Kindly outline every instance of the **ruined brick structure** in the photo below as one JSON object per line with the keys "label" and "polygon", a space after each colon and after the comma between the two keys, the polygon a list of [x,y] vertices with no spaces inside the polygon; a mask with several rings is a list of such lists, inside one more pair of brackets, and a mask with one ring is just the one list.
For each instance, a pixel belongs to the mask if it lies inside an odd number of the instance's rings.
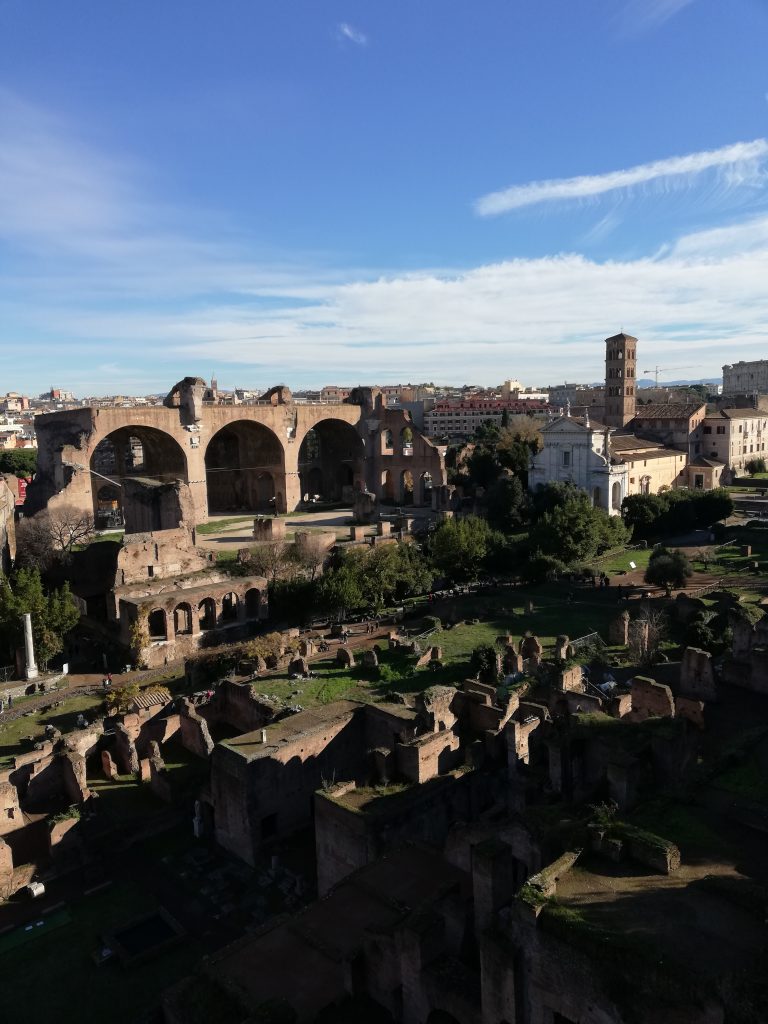
{"label": "ruined brick structure", "polygon": [[[204,401],[205,385],[199,378],[186,378],[173,387],[162,408],[87,408],[47,414],[35,418],[39,449],[37,475],[26,496],[29,512],[68,503],[89,512],[130,504],[134,533],[178,527],[171,491],[180,490],[186,525],[205,521],[210,514],[250,511],[292,511],[301,506],[303,495],[320,495],[325,501],[352,501],[355,490],[367,490],[380,501],[402,504],[432,505],[432,491],[447,484],[443,452],[419,432],[405,411],[386,408],[386,398],[376,389],[357,389],[346,403],[295,404],[288,388],[272,389],[259,403],[238,406],[222,405]],[[124,483],[135,480],[134,491],[143,493],[126,494]]]}

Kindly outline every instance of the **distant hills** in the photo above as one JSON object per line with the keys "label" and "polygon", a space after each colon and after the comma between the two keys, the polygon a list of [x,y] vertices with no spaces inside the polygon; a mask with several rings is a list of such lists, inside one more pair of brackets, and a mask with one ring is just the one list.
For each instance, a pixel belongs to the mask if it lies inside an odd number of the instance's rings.
{"label": "distant hills", "polygon": [[[682,387],[700,384],[709,385],[718,385],[722,384],[722,378],[700,378],[698,379],[692,379],[660,380],[658,386],[669,387]],[[655,387],[657,382],[652,378],[642,378],[637,380],[637,388],[644,388]]]}

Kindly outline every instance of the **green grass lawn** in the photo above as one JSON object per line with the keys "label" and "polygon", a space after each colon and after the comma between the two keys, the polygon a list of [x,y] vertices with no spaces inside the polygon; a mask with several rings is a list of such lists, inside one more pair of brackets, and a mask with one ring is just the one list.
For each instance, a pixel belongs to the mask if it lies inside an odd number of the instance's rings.
{"label": "green grass lawn", "polygon": [[112,961],[97,968],[90,956],[100,945],[100,934],[157,908],[157,901],[141,887],[121,882],[66,905],[72,919],[22,945],[0,954],[0,968],[3,978],[3,995],[0,1017],[2,1024],[23,1019],[75,1024],[100,1017],[108,1010],[109,1019],[116,1024],[131,1024],[154,1006],[166,988],[193,970],[202,951],[192,936],[147,962],[124,968]]}
{"label": "green grass lawn", "polygon": [[227,529],[232,526],[248,522],[252,523],[254,518],[254,514],[211,520],[196,527],[196,532],[201,535],[209,535],[217,533]]}
{"label": "green grass lawn", "polygon": [[652,553],[652,547],[644,549],[623,551],[610,557],[604,561],[597,561],[597,567],[610,576],[620,571],[632,572],[629,562],[634,562],[637,569],[646,570]]}
{"label": "green grass lawn", "polygon": [[[78,714],[82,713],[91,718],[102,712],[103,702],[101,695],[76,694],[63,700],[60,706],[50,711],[44,712],[39,709],[28,716],[24,716],[0,726],[0,766],[7,766],[13,757],[31,748],[31,744],[24,744],[24,739],[29,736],[39,739],[44,736],[44,726],[50,723],[63,732],[71,731],[75,727]],[[57,700],[56,694],[51,694],[51,702]]]}
{"label": "green grass lawn", "polygon": [[[556,588],[542,588],[533,598],[535,611],[530,615],[524,615],[525,595],[519,590],[508,596],[458,598],[450,603],[451,616],[456,617],[460,614],[470,618],[482,612],[489,616],[476,623],[462,622],[449,629],[438,630],[421,642],[423,650],[432,645],[442,647],[444,667],[437,672],[426,668],[416,669],[413,661],[396,651],[388,651],[386,641],[378,641],[383,678],[377,678],[377,673],[360,665],[351,670],[335,666],[333,646],[329,658],[313,661],[310,666],[318,678],[291,680],[286,672],[269,675],[254,681],[255,690],[308,708],[342,698],[377,701],[390,699],[394,692],[417,692],[435,684],[455,684],[469,674],[469,657],[476,647],[494,643],[497,637],[508,633],[519,640],[527,630],[534,632],[546,648],[553,645],[557,636],[564,630],[573,639],[598,630],[604,637],[608,622],[616,613],[616,607],[609,603],[584,600],[566,606]],[[435,614],[444,613],[444,608],[435,606]]]}

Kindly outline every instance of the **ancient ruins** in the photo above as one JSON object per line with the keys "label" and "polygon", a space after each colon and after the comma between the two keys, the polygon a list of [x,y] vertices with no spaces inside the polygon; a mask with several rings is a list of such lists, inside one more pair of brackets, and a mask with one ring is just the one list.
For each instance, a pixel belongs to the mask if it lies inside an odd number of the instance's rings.
{"label": "ancient ruins", "polygon": [[173,386],[162,408],[87,408],[47,414],[36,419],[39,450],[38,472],[26,498],[29,511],[66,504],[91,512],[109,504],[121,509],[130,533],[178,528],[181,519],[191,528],[212,514],[263,511],[287,512],[301,508],[304,497],[319,496],[326,501],[352,501],[355,492],[367,491],[382,503],[432,505],[432,492],[448,483],[441,451],[416,428],[405,411],[387,408],[386,397],[375,389],[360,388],[345,402],[295,403],[288,387],[272,388],[257,404],[221,405],[204,400],[206,385],[203,379],[188,377]]}

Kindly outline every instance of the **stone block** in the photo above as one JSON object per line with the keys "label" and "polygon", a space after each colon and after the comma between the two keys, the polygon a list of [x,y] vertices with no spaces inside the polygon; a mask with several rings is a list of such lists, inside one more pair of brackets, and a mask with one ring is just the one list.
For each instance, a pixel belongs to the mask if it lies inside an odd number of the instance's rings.
{"label": "stone block", "polygon": [[636,676],[631,681],[632,712],[634,716],[642,720],[651,717],[674,717],[675,711],[672,693],[669,687],[646,677]]}
{"label": "stone block", "polygon": [[351,650],[344,646],[340,646],[337,651],[335,660],[337,665],[343,668],[353,668],[355,665],[355,659]]}
{"label": "stone block", "polygon": [[684,696],[694,700],[713,701],[717,699],[716,685],[712,662],[712,657],[710,653],[693,647],[689,647],[684,650],[680,674],[681,691]]}
{"label": "stone block", "polygon": [[118,777],[118,770],[114,760],[111,754],[108,750],[101,750],[101,759],[102,771],[106,779],[114,782]]}
{"label": "stone block", "polygon": [[629,639],[629,627],[630,617],[627,610],[623,611],[610,623],[608,633],[609,644],[613,646],[627,646]]}
{"label": "stone block", "polygon": [[360,655],[361,664],[367,667],[373,668],[378,667],[379,663],[377,650],[375,647],[365,651]]}

